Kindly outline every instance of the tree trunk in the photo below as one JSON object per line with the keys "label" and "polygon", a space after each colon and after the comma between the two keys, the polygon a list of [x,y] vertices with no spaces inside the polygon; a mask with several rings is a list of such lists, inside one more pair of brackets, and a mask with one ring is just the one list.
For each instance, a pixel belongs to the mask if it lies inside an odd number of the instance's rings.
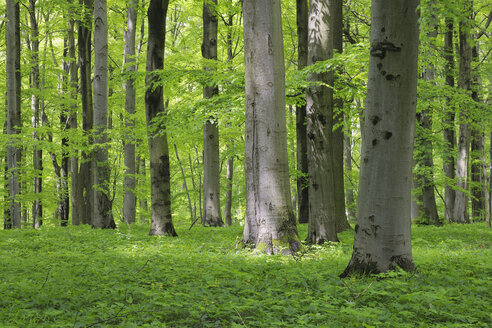
{"label": "tree trunk", "polygon": [[7,133],[10,137],[7,146],[7,154],[9,189],[9,218],[6,227],[21,228],[21,208],[19,200],[20,191],[19,174],[18,168],[21,160],[21,147],[20,142],[15,135],[19,134],[21,125],[20,90],[21,81],[20,70],[20,28],[19,3],[13,0],[7,0],[6,5],[7,29],[6,33],[7,49],[6,59],[7,91]]}
{"label": "tree trunk", "polygon": [[[203,146],[204,144],[203,161],[204,168],[203,197],[203,226],[222,226],[223,222],[221,217],[220,202],[220,180],[219,167],[220,163],[219,156],[219,131],[217,121],[212,117],[204,124]],[[217,40],[218,22],[216,12],[217,0],[203,0],[203,33],[202,54],[205,59],[210,60],[217,60]],[[203,95],[204,99],[209,99],[219,94],[219,90],[217,85],[210,86],[208,85],[203,88]],[[204,69],[210,71],[216,69],[205,66]]]}
{"label": "tree trunk", "polygon": [[133,133],[136,96],[136,90],[134,85],[135,81],[134,73],[136,72],[135,57],[135,50],[136,30],[137,16],[138,0],[131,0],[127,9],[127,28],[125,32],[125,48],[124,61],[127,66],[126,71],[127,75],[124,87],[125,93],[125,109],[127,114],[125,122],[125,143],[124,147],[125,159],[124,195],[123,208],[123,218],[128,223],[135,223],[136,213],[136,201],[135,190],[136,186],[135,177],[135,139]]}
{"label": "tree trunk", "polygon": [[157,75],[151,74],[156,70],[163,69],[166,26],[166,17],[169,0],[150,0],[150,2],[147,14],[148,18],[148,41],[146,71],[147,69],[145,103],[147,124],[149,133],[150,172],[151,178],[151,204],[152,218],[150,235],[162,235],[177,236],[172,220],[171,205],[170,182],[170,172],[169,153],[166,129],[165,124],[155,120],[156,118],[161,119],[165,116],[165,111],[163,99],[163,88]]}
{"label": "tree trunk", "polygon": [[344,158],[345,176],[348,181],[345,181],[346,191],[346,207],[349,219],[355,219],[356,215],[355,209],[356,205],[353,188],[354,188],[353,183],[351,179],[352,175],[352,158],[351,129],[348,134],[344,136]]}
{"label": "tree trunk", "polygon": [[96,228],[116,228],[112,213],[112,203],[109,196],[110,165],[108,161],[107,127],[108,125],[108,43],[107,36],[108,32],[107,19],[107,5],[106,0],[96,0],[94,4],[94,50],[95,54],[94,77],[94,113],[93,117],[94,135],[94,159],[92,168],[93,174],[94,196],[94,209],[92,221],[92,226]]}
{"label": "tree trunk", "polygon": [[243,4],[245,56],[246,115],[245,152],[246,200],[246,220],[243,241],[254,245],[258,251],[270,254],[296,252],[300,247],[295,216],[292,208],[290,192],[286,126],[284,54],[282,33],[281,6],[279,0],[245,0]]}
{"label": "tree trunk", "polygon": [[[309,223],[309,198],[308,175],[307,139],[306,105],[302,104],[296,106],[296,124],[297,158],[297,187],[298,223]],[[309,13],[307,0],[297,0],[297,14],[298,58],[298,69],[301,70],[307,66],[308,58],[308,19]]]}
{"label": "tree trunk", "polygon": [[227,173],[226,177],[227,181],[226,190],[226,199],[224,212],[225,224],[227,226],[231,226],[232,224],[232,191],[233,183],[234,161],[234,156],[233,158],[232,156],[228,158],[227,163]]}
{"label": "tree trunk", "polygon": [[[455,191],[453,187],[455,176],[455,152],[456,146],[455,123],[455,109],[451,102],[451,98],[447,97],[444,115],[442,123],[445,131],[443,132],[445,147],[443,161],[443,171],[446,177],[445,194],[445,216],[450,222],[454,208],[455,196]],[[446,84],[450,89],[455,87],[454,74],[455,65],[454,61],[453,40],[453,36],[454,26],[452,18],[446,18],[445,21],[446,28],[444,40],[444,58],[446,62],[445,69]]]}
{"label": "tree trunk", "polygon": [[[469,223],[468,202],[468,198],[465,192],[468,188],[468,167],[470,148],[470,133],[469,114],[467,108],[461,107],[459,115],[459,130],[458,149],[456,165],[456,172],[457,184],[460,189],[455,191],[455,201],[452,219],[452,222]],[[465,0],[464,5],[466,16],[461,19],[459,24],[460,56],[459,76],[458,87],[465,92],[469,91],[471,87],[471,61],[472,57],[471,38],[467,21],[469,17],[473,14],[472,4],[470,0]]]}
{"label": "tree trunk", "polygon": [[31,87],[34,91],[31,98],[32,126],[34,130],[33,135],[34,142],[35,144],[33,152],[33,167],[35,171],[34,184],[34,190],[35,198],[32,211],[33,227],[36,229],[42,225],[43,209],[40,197],[42,190],[42,174],[43,170],[42,155],[42,150],[36,145],[39,141],[38,133],[37,131],[40,126],[40,106],[38,93],[40,89],[39,47],[39,38],[38,25],[36,17],[36,0],[30,0],[28,9],[29,13],[31,34],[30,36],[31,58],[31,74],[30,79],[31,83]]}
{"label": "tree trunk", "polygon": [[[487,220],[487,225],[490,229],[491,228],[492,206],[492,131],[490,134],[490,139],[489,162],[489,171],[490,169],[489,178],[489,204]],[[490,103],[490,98],[489,101]]]}
{"label": "tree trunk", "polygon": [[[432,107],[430,106],[423,109],[417,116],[416,143],[417,153],[417,159],[419,167],[418,182],[422,189],[422,204],[423,214],[426,221],[435,225],[439,226],[440,224],[436,203],[435,195],[434,191],[435,187],[433,169],[434,165],[433,160],[432,125]],[[428,29],[427,35],[429,52],[426,57],[433,58],[437,53],[435,45],[435,40],[438,34],[438,20],[436,16],[436,4],[431,0],[426,7],[429,18],[429,26],[422,26]],[[435,67],[431,60],[424,68],[423,77],[427,82],[434,84],[435,72]]]}
{"label": "tree trunk", "polygon": [[[93,0],[79,0],[80,5],[83,6],[82,17],[78,24],[78,49],[80,73],[80,86],[82,109],[83,129],[90,145],[93,143],[91,132],[93,128],[93,105],[91,75],[91,40],[92,22]],[[93,207],[93,182],[91,166],[92,160],[92,154],[85,150],[82,154],[83,160],[80,165],[79,178],[83,185],[76,189],[78,196],[84,196],[75,200],[79,203],[73,207],[74,217],[79,217],[82,224],[92,224]]]}
{"label": "tree trunk", "polygon": [[353,252],[351,260],[341,277],[359,273],[363,274],[385,272],[393,269],[397,266],[405,270],[413,270],[415,266],[412,258],[410,209],[411,204],[412,162],[416,107],[417,78],[418,70],[417,62],[419,37],[417,8],[419,0],[395,0],[390,2],[382,0],[372,0],[371,42],[368,85],[365,115],[365,128],[362,136],[361,167],[359,186],[357,219]]}
{"label": "tree trunk", "polygon": [[[335,215],[336,233],[351,229],[351,228],[347,220],[345,201],[344,174],[344,153],[343,112],[343,100],[340,98],[334,100],[333,127],[332,138],[333,155],[332,153],[335,200]],[[343,0],[333,0],[333,49],[339,53],[343,52]]]}
{"label": "tree trunk", "polygon": [[[336,216],[333,147],[333,89],[327,86],[333,86],[333,72],[312,73],[308,81],[314,84],[307,88],[307,118],[309,189],[309,221],[307,241],[311,243],[321,244],[325,241],[338,241],[336,233]],[[311,0],[308,31],[309,35],[308,65],[331,58],[333,54],[333,2],[325,0]],[[325,85],[315,85],[316,82],[321,82]]]}

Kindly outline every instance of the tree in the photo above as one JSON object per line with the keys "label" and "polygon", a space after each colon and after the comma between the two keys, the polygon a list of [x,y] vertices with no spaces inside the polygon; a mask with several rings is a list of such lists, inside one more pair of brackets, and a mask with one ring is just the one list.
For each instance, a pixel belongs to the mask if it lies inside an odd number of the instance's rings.
{"label": "tree", "polygon": [[354,246],[352,257],[341,278],[354,273],[376,273],[391,270],[398,266],[405,270],[413,270],[415,266],[412,257],[410,230],[410,215],[412,172],[412,148],[416,108],[418,40],[418,17],[417,12],[418,0],[398,0],[392,1],[372,0],[371,11],[371,41],[368,84],[364,128],[362,138],[361,168],[359,185],[357,219]]}
{"label": "tree", "polygon": [[20,30],[19,3],[14,0],[7,0],[6,5],[7,29],[6,33],[7,49],[6,59],[7,75],[7,133],[9,136],[9,141],[7,147],[7,156],[9,188],[9,217],[5,219],[5,228],[21,228],[21,219],[19,195],[20,195],[19,176],[19,163],[21,159],[21,155],[20,144],[17,136],[20,132],[21,124],[21,100],[20,49]]}
{"label": "tree", "polygon": [[[310,85],[307,90],[307,118],[309,189],[309,223],[307,240],[312,243],[320,244],[326,241],[338,241],[336,233],[336,216],[333,147],[333,78],[333,71],[317,73],[312,73],[309,79]],[[333,56],[333,2],[325,0],[311,0],[309,8],[309,19],[308,32],[309,36],[308,59],[308,64],[312,65],[319,61],[327,60]]]}
{"label": "tree", "polygon": [[149,142],[151,189],[151,204],[152,218],[150,235],[162,235],[177,236],[172,220],[171,206],[169,153],[165,123],[162,122],[166,115],[163,98],[163,87],[159,82],[159,78],[155,71],[163,69],[166,26],[166,17],[169,1],[167,0],[151,0],[147,11],[148,23],[148,41],[146,71],[147,69],[145,102],[146,116],[149,134],[148,138]]}
{"label": "tree", "polygon": [[300,244],[290,194],[286,132],[285,89],[284,54],[282,32],[280,0],[245,0],[243,4],[244,28],[245,77],[246,95],[245,101],[246,111],[245,156],[246,202],[246,214],[243,241],[259,250],[268,254],[289,253],[299,250]]}
{"label": "tree", "polygon": [[[219,147],[219,132],[217,120],[212,117],[205,122],[203,138],[204,151],[203,160],[204,169],[203,198],[203,226],[222,226],[223,222],[221,217],[220,204],[220,170]],[[218,22],[216,12],[217,0],[203,0],[203,32],[202,55],[207,60],[217,60],[217,44]],[[217,85],[206,85],[203,89],[203,98],[210,99],[218,94],[219,90]],[[211,71],[207,63],[205,70]]]}
{"label": "tree", "polygon": [[[297,179],[298,219],[299,223],[309,223],[309,205],[308,170],[307,143],[306,120],[306,104],[299,104],[296,108],[296,133],[297,155],[297,168],[298,174]],[[297,66],[300,71],[307,66],[308,58],[308,19],[309,13],[307,0],[296,0],[297,16],[296,14],[297,22],[298,61]]]}
{"label": "tree", "polygon": [[136,72],[135,57],[135,48],[137,16],[138,0],[130,0],[127,10],[127,28],[124,35],[125,39],[124,61],[125,61],[127,77],[124,85],[125,95],[125,109],[127,113],[125,128],[126,128],[126,141],[124,147],[126,172],[125,170],[124,185],[123,218],[128,223],[134,223],[136,215],[136,201],[135,190],[136,186],[135,175],[135,147],[134,138],[132,132],[134,125],[135,104],[136,100],[135,78],[134,73]]}

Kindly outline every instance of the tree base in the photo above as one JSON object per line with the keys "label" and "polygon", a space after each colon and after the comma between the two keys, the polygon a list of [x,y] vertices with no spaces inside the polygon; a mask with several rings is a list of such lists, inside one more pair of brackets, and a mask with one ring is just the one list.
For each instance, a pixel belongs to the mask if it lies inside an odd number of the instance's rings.
{"label": "tree base", "polygon": [[391,257],[389,263],[383,266],[383,265],[375,261],[372,261],[369,259],[365,261],[361,261],[358,256],[353,256],[349,263],[347,267],[344,271],[339,277],[344,278],[355,275],[365,276],[382,273],[395,270],[398,267],[405,271],[410,272],[416,270],[416,267],[412,259],[405,256],[395,256]]}

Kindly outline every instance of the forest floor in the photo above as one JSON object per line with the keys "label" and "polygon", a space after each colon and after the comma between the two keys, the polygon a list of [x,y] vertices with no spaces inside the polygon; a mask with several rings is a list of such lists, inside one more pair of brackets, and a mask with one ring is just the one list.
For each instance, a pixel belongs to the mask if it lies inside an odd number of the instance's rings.
{"label": "forest floor", "polygon": [[[204,228],[196,226],[188,232],[188,225],[177,225],[178,238],[148,236],[148,226],[121,226],[115,231],[92,230],[88,227],[44,227],[40,230],[26,229],[0,232],[0,327],[323,327],[490,327],[492,323],[492,230],[481,223],[469,225],[447,225],[442,228],[413,226],[413,255],[419,271],[413,273],[397,272],[369,277],[353,277],[341,280],[338,276],[344,269],[351,255],[353,236],[351,231],[340,234],[341,243],[309,247],[295,257],[258,255],[240,248],[241,227],[237,225],[227,228]],[[306,225],[299,228],[302,237],[306,236]]]}

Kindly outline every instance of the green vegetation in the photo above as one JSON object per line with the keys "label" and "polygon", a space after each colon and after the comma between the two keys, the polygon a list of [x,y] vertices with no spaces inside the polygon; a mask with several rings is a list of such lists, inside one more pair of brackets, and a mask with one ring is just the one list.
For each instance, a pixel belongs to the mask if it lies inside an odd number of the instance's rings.
{"label": "green vegetation", "polygon": [[[23,229],[4,231],[0,235],[0,327],[339,327],[489,327],[492,323],[491,313],[492,231],[483,223],[469,225],[413,226],[413,254],[419,272],[407,273],[398,271],[378,276],[340,280],[338,276],[344,269],[352,252],[353,232],[339,234],[340,243],[308,247],[294,257],[256,255],[251,251],[241,249],[240,238],[243,228],[238,225],[228,228],[204,228],[196,226],[190,231],[183,223],[176,226],[180,238],[149,237],[147,226],[121,226],[115,231],[92,230],[86,226],[64,228],[45,226],[39,230]],[[301,239],[306,236],[306,226],[300,226]]]}

